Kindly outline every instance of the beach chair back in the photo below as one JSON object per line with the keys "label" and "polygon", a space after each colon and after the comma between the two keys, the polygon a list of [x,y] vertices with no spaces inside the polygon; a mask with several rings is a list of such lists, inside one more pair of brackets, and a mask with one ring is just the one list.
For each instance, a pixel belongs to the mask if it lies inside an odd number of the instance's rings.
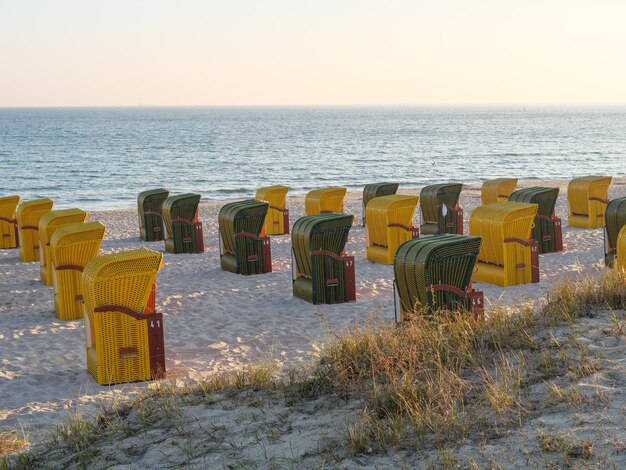
{"label": "beach chair back", "polygon": [[72,209],[54,210],[47,213],[42,216],[39,223],[40,245],[40,278],[44,285],[51,286],[53,285],[50,243],[52,237],[56,230],[66,225],[83,223],[87,218],[86,212],[77,208]]}
{"label": "beach chair back", "polygon": [[447,233],[456,234],[463,234],[463,214],[462,210],[459,206],[459,198],[463,185],[455,183],[449,183],[447,184],[437,184],[424,187],[421,191],[419,196],[422,219],[422,224],[420,227],[420,233],[430,235]]}
{"label": "beach chair back", "polygon": [[167,197],[163,203],[162,208],[162,215],[166,227],[167,237],[165,241],[165,250],[171,253],[196,253],[204,251],[203,247],[202,232],[202,227],[198,220],[198,208],[201,197],[199,194],[189,193]]}
{"label": "beach chair back", "polygon": [[532,239],[539,243],[539,253],[550,253],[562,251],[563,247],[562,240],[562,236],[561,219],[557,218],[555,214],[555,208],[557,199],[559,192],[559,188],[539,187],[530,187],[513,192],[508,201],[515,202],[533,203],[538,205],[538,209],[532,230]]}
{"label": "beach chair back", "polygon": [[568,225],[580,228],[599,228],[605,225],[604,217],[606,206],[608,202],[608,192],[612,177],[604,176],[589,176],[572,179],[568,185],[568,202],[569,208]]}
{"label": "beach chair back", "polygon": [[616,270],[624,276],[626,276],[626,225],[619,230],[617,241],[616,244],[615,264]]}
{"label": "beach chair back", "polygon": [[608,267],[612,267],[614,263],[618,237],[620,231],[626,224],[626,197],[614,199],[607,204],[605,214],[605,265]]}
{"label": "beach chair back", "polygon": [[495,178],[497,179],[488,180],[484,182],[481,188],[481,201],[483,205],[496,202],[503,202],[508,201],[509,197],[515,190],[518,179],[516,178]]}
{"label": "beach chair back", "polygon": [[400,320],[421,306],[430,310],[462,308],[472,311],[473,303],[468,289],[481,244],[481,238],[446,234],[426,238],[407,241],[397,250],[394,262],[394,274],[400,310]]}
{"label": "beach chair back", "polygon": [[54,304],[56,317],[62,320],[76,320],[83,317],[83,296],[82,273],[86,264],[97,256],[105,233],[105,226],[99,222],[88,222],[61,226],[55,231],[50,240],[51,277],[54,288]]}
{"label": "beach chair back", "polygon": [[483,239],[478,257],[474,279],[481,282],[486,282],[505,287],[511,285],[533,282],[538,282],[538,244],[531,239],[531,232],[538,205],[515,202],[499,202],[478,207],[470,214],[470,235],[479,236]]}
{"label": "beach chair back", "polygon": [[51,211],[54,203],[51,199],[46,198],[22,202],[18,207],[16,213],[16,217],[18,225],[20,249],[21,258],[23,262],[35,262],[40,260],[40,245],[39,222],[43,215]]}
{"label": "beach chair back", "polygon": [[18,226],[16,216],[16,211],[21,197],[17,195],[0,197],[0,249],[5,249],[18,248],[19,246]]}
{"label": "beach chair back", "polygon": [[363,206],[362,225],[366,227],[366,211],[369,201],[377,197],[397,194],[396,193],[399,187],[399,183],[374,183],[372,184],[365,185],[363,192]]}
{"label": "beach chair back", "polygon": [[286,206],[286,197],[289,187],[277,185],[260,188],[256,191],[255,199],[269,203],[269,206],[264,224],[264,230],[266,235],[278,235],[289,234],[289,212]]}
{"label": "beach chair back", "polygon": [[343,213],[343,203],[347,190],[346,188],[340,187],[328,187],[310,191],[305,198],[305,211],[306,215],[314,215],[332,212]]}
{"label": "beach chair back", "polygon": [[219,214],[219,229],[221,244],[220,262],[223,269],[232,272],[245,275],[271,272],[271,254],[269,237],[261,236],[269,206],[269,203],[252,199],[227,204],[222,207]]}
{"label": "beach chair back", "polygon": [[139,194],[137,199],[140,234],[141,239],[145,241],[162,241],[165,237],[163,224],[162,207],[163,203],[169,195],[169,191],[164,188],[158,188],[144,191]]}
{"label": "beach chair back", "polygon": [[83,282],[85,309],[85,338],[88,370],[99,384],[105,384],[149,380],[163,375],[165,370],[162,315],[158,313],[148,313],[145,308],[152,293],[157,274],[162,264],[162,254],[147,249],[139,249],[93,258],[85,267],[82,278]]}
{"label": "beach chair back", "polygon": [[366,212],[369,222],[367,226],[367,258],[371,261],[386,264],[392,264],[396,251],[401,244],[415,237],[417,233],[412,224],[418,201],[418,196],[389,195],[373,198],[367,205]]}

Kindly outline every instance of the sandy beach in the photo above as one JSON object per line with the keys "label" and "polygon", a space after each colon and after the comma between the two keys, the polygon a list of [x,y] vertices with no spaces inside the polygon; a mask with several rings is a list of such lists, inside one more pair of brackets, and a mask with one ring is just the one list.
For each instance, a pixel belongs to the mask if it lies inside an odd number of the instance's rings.
{"label": "sandy beach", "polygon": [[[366,230],[361,226],[361,193],[349,193],[345,202],[345,212],[354,214],[357,222],[351,230],[347,250],[356,260],[357,301],[348,304],[314,306],[291,296],[290,236],[272,236],[273,273],[255,276],[239,276],[219,269],[218,212],[223,202],[202,203],[199,218],[203,222],[205,253],[193,255],[164,254],[165,266],[158,275],[157,309],[164,314],[166,354],[168,376],[193,381],[221,372],[235,370],[245,365],[271,362],[280,370],[301,365],[313,359],[330,333],[374,317],[393,322],[393,267],[369,262],[365,255]],[[148,387],[148,383],[130,384],[107,387],[98,386],[86,370],[82,321],[61,322],[54,317],[52,289],[39,282],[39,263],[21,263],[18,250],[1,250],[0,256],[0,429],[17,429],[29,433],[32,442],[39,441],[56,422],[78,408],[88,412],[99,400],[132,394],[134,390]],[[561,279],[604,271],[603,229],[585,230],[567,227],[567,181],[522,181],[517,187],[557,186],[561,189],[556,211],[563,221],[564,252],[540,256],[541,283],[502,288],[482,283],[474,285],[484,291],[487,308],[497,305],[509,306],[541,301],[548,289]],[[88,211],[91,220],[103,222],[107,230],[100,254],[106,254],[141,247],[164,252],[163,242],[147,243],[139,240],[136,209]],[[480,185],[467,185],[461,195],[466,234],[469,214],[480,202]],[[287,201],[292,223],[304,213],[303,196],[292,196]],[[626,196],[626,178],[613,179],[609,194],[610,199]],[[417,194],[419,189],[401,188],[400,194]]]}

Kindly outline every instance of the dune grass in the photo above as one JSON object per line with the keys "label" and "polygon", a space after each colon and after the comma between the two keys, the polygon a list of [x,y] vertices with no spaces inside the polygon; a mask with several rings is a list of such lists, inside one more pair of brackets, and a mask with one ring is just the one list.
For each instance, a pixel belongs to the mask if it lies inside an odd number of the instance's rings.
{"label": "dune grass", "polygon": [[[598,310],[626,309],[626,283],[612,271],[601,276],[565,283],[551,291],[542,308],[492,309],[481,323],[464,312],[415,312],[410,321],[395,325],[372,323],[336,334],[325,346],[315,364],[311,368],[278,377],[270,365],[251,366],[237,373],[217,375],[206,381],[190,385],[164,381],[144,391],[137,399],[108,406],[96,418],[86,419],[79,415],[59,425],[47,443],[47,451],[71,453],[68,462],[86,467],[97,452],[93,443],[112,438],[117,433],[132,435],[145,432],[159,420],[166,420],[173,432],[185,436],[184,404],[202,402],[211,407],[217,393],[235,396],[243,392],[255,393],[260,390],[282,396],[288,402],[330,396],[362,403],[361,410],[352,420],[343,423],[343,435],[329,440],[328,447],[319,451],[345,456],[402,449],[438,448],[469,437],[487,440],[500,435],[511,427],[520,425],[533,410],[525,398],[531,385],[558,377],[573,380],[593,373],[600,367],[584,345],[576,339],[575,321],[582,316],[593,317]],[[577,390],[553,383],[548,389],[546,402],[579,406],[585,401]],[[0,468],[32,468],[49,457],[46,452],[28,451],[0,462]],[[26,442],[3,437],[0,446],[1,456],[16,451]],[[564,449],[559,440],[543,439],[545,450],[556,448],[575,457],[579,451]],[[615,318],[614,328],[616,336],[626,331],[623,318]],[[554,326],[572,326],[568,335],[553,336]]]}

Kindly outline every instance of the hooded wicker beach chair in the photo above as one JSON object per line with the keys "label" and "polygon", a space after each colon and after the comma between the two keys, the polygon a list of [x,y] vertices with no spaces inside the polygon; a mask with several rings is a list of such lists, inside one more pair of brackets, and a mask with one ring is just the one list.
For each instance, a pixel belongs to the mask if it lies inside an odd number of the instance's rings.
{"label": "hooded wicker beach chair", "polygon": [[473,279],[479,282],[486,282],[503,287],[520,284],[535,282],[539,282],[539,254],[538,243],[531,239],[531,230],[537,211],[538,205],[515,202],[499,202],[478,207],[470,214],[470,235],[479,236],[483,238]]}
{"label": "hooded wicker beach chair", "polygon": [[203,253],[204,247],[202,228],[202,223],[198,221],[198,207],[201,197],[199,194],[188,193],[169,197],[163,202],[162,209],[163,219],[166,227],[167,235],[165,242],[165,248],[167,252],[174,253]]}
{"label": "hooded wicker beach chair", "polygon": [[346,188],[340,187],[329,187],[310,191],[305,198],[305,211],[306,215],[315,215],[330,212],[343,213],[343,203],[347,190]]}
{"label": "hooded wicker beach chair", "polygon": [[97,256],[106,228],[99,222],[88,222],[79,224],[65,225],[56,230],[50,239],[50,251],[53,283],[54,287],[54,303],[56,316],[61,320],[76,320],[83,317],[83,296],[82,273],[86,264]]}
{"label": "hooded wicker beach chair", "polygon": [[15,195],[13,196],[0,197],[0,249],[19,248],[19,243],[18,228],[16,216],[16,212],[21,196]]}
{"label": "hooded wicker beach chair", "polygon": [[562,233],[562,223],[560,218],[556,217],[555,210],[556,203],[559,192],[559,188],[538,187],[530,187],[513,192],[508,201],[515,202],[520,202],[538,204],[538,209],[532,230],[532,239],[538,242],[540,254],[558,252],[563,250]]}
{"label": "hooded wicker beach chair", "polygon": [[396,193],[399,187],[399,183],[375,183],[371,184],[365,185],[363,192],[363,210],[362,225],[366,227],[366,211],[369,201],[377,197],[397,194]]}
{"label": "hooded wicker beach chair", "polygon": [[83,282],[85,310],[85,333],[87,364],[88,370],[98,383],[102,385],[147,380],[163,377],[165,373],[165,360],[162,313],[146,312],[146,306],[152,293],[157,274],[162,264],[162,254],[147,249],[139,249],[94,258],[85,267],[82,278]]}
{"label": "hooded wicker beach chair", "polygon": [[86,212],[77,208],[72,209],[54,210],[47,213],[42,216],[39,223],[40,245],[40,278],[44,285],[53,286],[52,271],[52,264],[51,260],[50,243],[52,237],[56,230],[66,225],[75,224],[82,224],[87,218]]}
{"label": "hooded wicker beach chair", "polygon": [[401,245],[396,254],[394,262],[394,287],[396,291],[396,321],[404,320],[408,314],[421,307],[431,310],[463,308],[471,311],[478,317],[482,317],[483,307],[483,293],[471,289],[471,279],[481,244],[481,238],[446,234],[408,241]]}
{"label": "hooded wicker beach chair", "polygon": [[162,211],[162,205],[169,195],[169,191],[164,188],[142,191],[137,197],[140,234],[141,239],[149,242],[156,241],[160,241],[164,239],[164,233]]}
{"label": "hooded wicker beach chair", "polygon": [[495,178],[497,179],[488,180],[484,182],[481,188],[481,201],[483,205],[495,202],[506,202],[510,196],[515,190],[518,180],[517,178]]}
{"label": "hooded wicker beach chair", "polygon": [[582,228],[599,228],[605,225],[604,219],[606,206],[608,202],[608,192],[612,177],[602,176],[590,176],[573,179],[568,183],[568,198],[569,210],[568,225],[573,227]]}
{"label": "hooded wicker beach chair", "polygon": [[314,304],[346,302],[356,300],[355,290],[354,257],[344,255],[345,247],[353,220],[353,215],[333,213],[302,217],[295,222],[292,232],[292,267],[293,295]]}
{"label": "hooded wicker beach chair", "polygon": [[618,271],[619,272],[626,276],[626,225],[620,229],[617,239],[615,257],[615,266]]}
{"label": "hooded wicker beach chair", "polygon": [[398,247],[408,240],[419,237],[418,229],[413,227],[412,223],[418,200],[417,196],[390,195],[377,197],[368,202],[366,211],[369,222],[367,226],[367,258],[371,261],[386,264],[393,264],[394,256]]}
{"label": "hooded wicker beach chair", "polygon": [[40,247],[39,222],[42,216],[52,210],[53,200],[46,198],[22,202],[17,208],[16,217],[18,225],[20,244],[20,254],[23,262],[35,262],[40,260]]}
{"label": "hooded wicker beach chair", "polygon": [[622,227],[626,226],[626,197],[622,197],[613,200],[609,202],[606,208],[605,215],[605,263],[606,267],[612,267],[615,259],[618,236]]}
{"label": "hooded wicker beach chair", "polygon": [[248,275],[271,272],[272,268],[270,238],[262,234],[264,223],[269,207],[269,203],[252,199],[230,203],[222,207],[219,214],[220,254],[220,262],[222,269],[238,274]]}
{"label": "hooded wicker beach chair", "polygon": [[288,187],[276,185],[278,186],[272,186],[260,188],[256,191],[255,199],[269,203],[269,208],[266,215],[264,224],[265,230],[265,234],[270,235],[278,235],[289,234],[289,212],[286,206],[286,196],[288,192]]}
{"label": "hooded wicker beach chair", "polygon": [[420,193],[420,206],[422,218],[422,223],[419,233],[429,235],[448,233],[453,234],[463,234],[463,211],[459,205],[459,198],[463,185],[454,183],[447,184],[437,184],[424,187]]}

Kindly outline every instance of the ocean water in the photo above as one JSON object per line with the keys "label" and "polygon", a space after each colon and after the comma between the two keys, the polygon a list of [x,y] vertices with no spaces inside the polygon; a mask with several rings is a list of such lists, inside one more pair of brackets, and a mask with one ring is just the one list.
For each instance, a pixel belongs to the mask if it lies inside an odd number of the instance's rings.
{"label": "ocean water", "polygon": [[515,176],[521,179],[560,179],[592,174],[626,176],[626,108],[422,108],[400,107],[205,107],[179,108],[139,107],[135,108],[80,108],[0,109],[0,195],[19,194],[24,198],[52,197],[57,208],[78,206],[85,209],[134,207],[139,191],[164,185],[174,192],[199,192],[205,201],[252,197],[259,186],[284,183],[295,194],[325,186],[345,186],[359,192],[367,182],[396,181],[407,187],[450,181],[477,183],[493,177]]}

